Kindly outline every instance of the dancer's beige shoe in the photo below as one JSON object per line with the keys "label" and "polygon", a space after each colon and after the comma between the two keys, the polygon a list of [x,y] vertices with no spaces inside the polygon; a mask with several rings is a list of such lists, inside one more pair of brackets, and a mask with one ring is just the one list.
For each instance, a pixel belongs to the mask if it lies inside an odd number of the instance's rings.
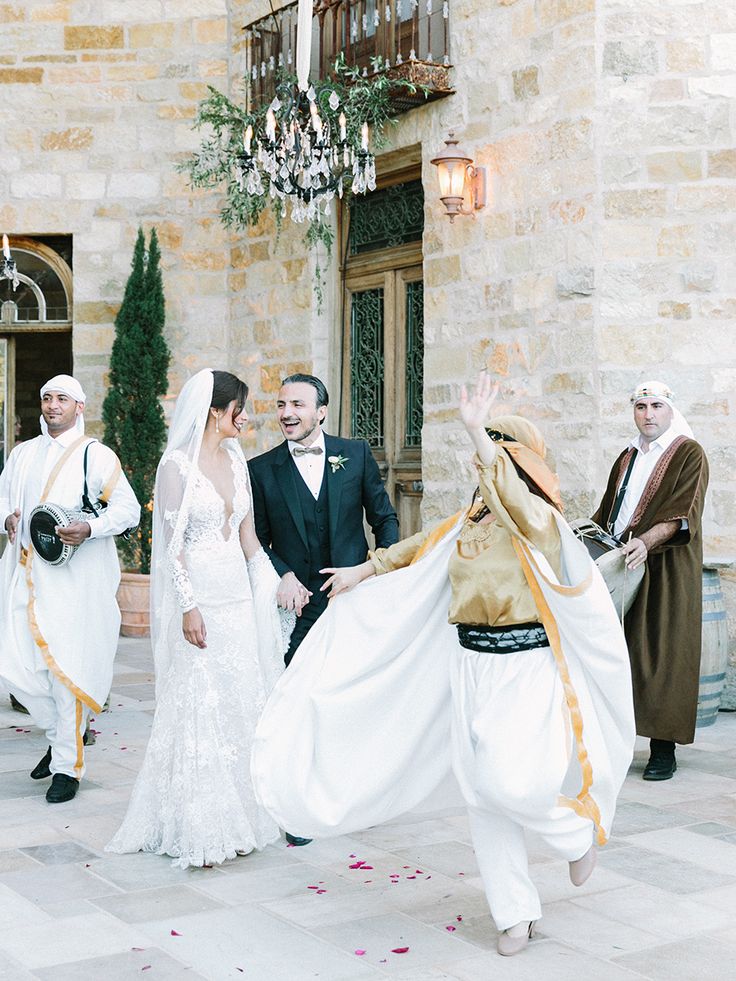
{"label": "dancer's beige shoe", "polygon": [[520,952],[525,949],[534,932],[534,921],[523,921],[518,924],[503,931],[499,934],[497,945],[497,950],[500,955],[505,956],[512,956]]}
{"label": "dancer's beige shoe", "polygon": [[590,876],[596,864],[597,858],[597,852],[595,846],[592,844],[588,851],[579,859],[569,863],[569,877],[574,886],[582,886]]}

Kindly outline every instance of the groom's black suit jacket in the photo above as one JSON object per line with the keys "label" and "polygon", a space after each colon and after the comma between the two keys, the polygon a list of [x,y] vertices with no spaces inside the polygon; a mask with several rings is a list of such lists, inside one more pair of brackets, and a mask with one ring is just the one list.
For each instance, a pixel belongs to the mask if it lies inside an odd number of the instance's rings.
{"label": "groom's black suit jacket", "polygon": [[[363,523],[363,511],[376,539],[376,547],[386,547],[398,541],[398,519],[389,499],[367,442],[334,437],[325,433],[325,457],[340,456],[346,458],[343,468],[333,469],[326,458],[323,482],[328,482],[328,516],[330,565],[335,566],[351,566],[365,562],[368,550]],[[292,571],[305,586],[318,570],[310,568],[310,552],[298,480],[303,482],[289,451],[288,442],[284,442],[249,461],[256,533],[279,575]]]}

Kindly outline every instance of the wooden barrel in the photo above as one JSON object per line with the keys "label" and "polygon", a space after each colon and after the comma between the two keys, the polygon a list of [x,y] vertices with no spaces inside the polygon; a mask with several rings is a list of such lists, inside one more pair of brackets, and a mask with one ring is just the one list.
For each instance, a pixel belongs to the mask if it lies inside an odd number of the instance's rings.
{"label": "wooden barrel", "polygon": [[150,635],[150,617],[149,608],[150,586],[150,576],[145,574],[126,572],[122,572],[121,579],[117,594],[117,599],[121,614],[121,623],[120,632],[123,637],[146,637]]}
{"label": "wooden barrel", "polygon": [[724,684],[728,657],[728,635],[725,606],[718,569],[704,568],[702,581],[703,597],[702,626],[702,646],[696,726],[701,727],[712,725],[716,720]]}

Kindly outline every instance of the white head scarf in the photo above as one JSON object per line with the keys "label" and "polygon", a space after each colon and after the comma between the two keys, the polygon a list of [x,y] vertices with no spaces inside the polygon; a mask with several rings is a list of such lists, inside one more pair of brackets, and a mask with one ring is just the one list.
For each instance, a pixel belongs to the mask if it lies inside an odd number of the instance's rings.
{"label": "white head scarf", "polygon": [[673,415],[672,422],[668,430],[675,437],[683,435],[689,438],[694,438],[693,432],[685,418],[674,403],[674,394],[668,385],[660,381],[654,380],[647,380],[639,383],[635,388],[630,399],[632,405],[644,399],[649,399],[664,402],[671,407]]}
{"label": "white head scarf", "polygon": [[[86,396],[79,382],[71,376],[66,374],[59,374],[48,381],[41,387],[40,392],[41,399],[47,392],[58,392],[66,395],[82,405],[86,404]],[[80,413],[76,418],[74,427],[78,435],[83,435],[85,430],[83,413]],[[48,435],[48,428],[42,414],[39,421],[42,433]]]}

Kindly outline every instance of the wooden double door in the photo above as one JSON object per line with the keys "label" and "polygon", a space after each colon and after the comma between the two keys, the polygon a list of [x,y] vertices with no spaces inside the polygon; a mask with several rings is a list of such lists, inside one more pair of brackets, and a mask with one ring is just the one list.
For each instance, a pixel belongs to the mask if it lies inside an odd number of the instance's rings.
{"label": "wooden double door", "polygon": [[422,265],[410,251],[403,250],[403,256],[379,256],[346,275],[343,335],[342,434],[367,439],[378,462],[390,497],[399,517],[401,538],[406,537],[421,529],[422,471],[421,443],[423,414],[424,298]]}

